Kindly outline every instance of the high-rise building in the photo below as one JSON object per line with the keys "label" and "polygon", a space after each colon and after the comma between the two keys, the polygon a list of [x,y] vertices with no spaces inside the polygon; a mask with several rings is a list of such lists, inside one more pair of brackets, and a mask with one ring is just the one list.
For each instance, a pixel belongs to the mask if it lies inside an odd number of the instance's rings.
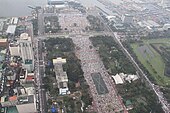
{"label": "high-rise building", "polygon": [[34,60],[33,51],[31,37],[29,37],[27,33],[23,33],[22,35],[21,33],[20,40],[18,40],[19,46],[19,52],[21,56],[23,63],[23,67],[25,67],[28,71],[32,71],[34,67],[34,61],[33,63]]}
{"label": "high-rise building", "polygon": [[10,52],[11,56],[18,56],[22,58],[22,63],[23,67],[27,69],[29,73],[30,72],[33,70],[34,66],[34,58],[32,44],[31,37],[29,37],[27,33],[22,33],[24,34],[21,34],[19,41],[18,39],[16,43],[11,43],[9,47]]}

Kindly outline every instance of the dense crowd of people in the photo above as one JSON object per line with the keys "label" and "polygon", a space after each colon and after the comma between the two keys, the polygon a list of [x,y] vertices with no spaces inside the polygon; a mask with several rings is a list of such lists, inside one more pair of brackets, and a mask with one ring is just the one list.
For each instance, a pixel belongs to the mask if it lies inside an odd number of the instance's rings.
{"label": "dense crowd of people", "polygon": [[86,18],[86,17],[87,16],[80,13],[74,12],[70,14],[69,13],[67,14],[63,13],[65,14],[59,14],[59,21],[61,28],[67,32],[74,34],[80,34],[84,32],[82,31],[85,31],[86,26],[89,26],[89,24]]}
{"label": "dense crowd of people", "polygon": [[[97,52],[94,48],[90,48],[93,47],[89,39],[89,37],[85,37],[85,36],[83,37],[74,37],[72,38],[74,43],[79,49],[76,50],[76,54],[81,61],[85,79],[86,79],[88,84],[89,84],[92,96],[93,96],[93,102],[98,112],[99,113],[112,113],[118,111],[122,111],[124,110],[124,106],[122,102],[117,94],[116,89],[113,82],[111,78],[107,72]],[[103,95],[98,94],[96,87],[102,87],[102,84],[99,85],[101,86],[95,86],[94,82],[92,79],[92,77],[94,73],[100,73],[104,81],[109,92],[107,93],[101,94]]]}

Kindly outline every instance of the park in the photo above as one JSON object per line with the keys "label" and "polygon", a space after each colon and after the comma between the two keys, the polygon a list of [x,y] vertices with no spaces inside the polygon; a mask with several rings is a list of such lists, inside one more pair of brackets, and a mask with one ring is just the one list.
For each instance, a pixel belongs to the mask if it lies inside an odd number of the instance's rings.
{"label": "park", "polygon": [[158,84],[164,86],[170,85],[170,81],[169,62],[170,61],[169,57],[170,43],[170,39],[150,39],[148,40],[143,40],[137,43],[132,43],[131,46],[138,59],[149,72],[156,82]]}

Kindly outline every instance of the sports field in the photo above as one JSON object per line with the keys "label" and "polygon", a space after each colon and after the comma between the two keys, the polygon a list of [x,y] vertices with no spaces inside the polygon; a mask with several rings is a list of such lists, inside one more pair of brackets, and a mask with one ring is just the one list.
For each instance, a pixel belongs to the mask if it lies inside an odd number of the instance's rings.
{"label": "sports field", "polygon": [[93,81],[95,85],[97,91],[99,95],[105,94],[109,92],[103,79],[100,73],[95,73],[91,74]]}
{"label": "sports field", "polygon": [[170,47],[170,39],[152,39],[148,40],[143,40],[143,43],[135,43],[131,44],[131,48],[132,47],[134,52],[139,60],[149,72],[155,79],[158,84],[161,85],[170,85],[170,77],[166,76],[165,75],[165,70],[166,64],[164,59],[162,55],[161,57],[161,47],[164,48]]}

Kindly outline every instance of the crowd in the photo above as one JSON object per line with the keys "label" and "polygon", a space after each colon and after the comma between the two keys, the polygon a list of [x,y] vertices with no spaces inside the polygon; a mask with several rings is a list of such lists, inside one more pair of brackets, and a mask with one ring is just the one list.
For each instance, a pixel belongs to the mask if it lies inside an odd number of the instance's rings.
{"label": "crowd", "polygon": [[59,21],[61,28],[67,32],[74,34],[79,34],[83,33],[84,30],[85,32],[85,27],[89,25],[87,19],[86,20],[86,15],[80,14],[82,13],[76,13],[78,12],[74,13],[74,12],[70,14],[68,13],[69,14],[65,13],[59,14]]}
{"label": "crowd", "polygon": [[[97,52],[94,48],[90,48],[92,45],[88,37],[82,37],[78,36],[80,37],[74,37],[72,38],[75,45],[81,49],[76,50],[76,54],[81,61],[82,65],[82,68],[84,72],[84,76],[86,80],[90,87],[91,93],[93,97],[93,102],[98,112],[99,113],[110,113],[122,111],[124,110],[124,106],[122,103],[122,102],[117,94],[114,84],[111,78],[107,72]],[[100,73],[104,81],[109,92],[101,95],[99,95],[96,89],[96,87],[92,79],[92,74],[94,73]]]}
{"label": "crowd", "polygon": [[166,105],[162,107],[167,107],[163,110],[166,110],[167,113],[169,113],[170,105],[167,101],[166,98],[164,98],[163,92],[160,91],[160,86],[154,85],[153,84],[155,91],[156,89],[157,94],[160,99],[160,100]]}

